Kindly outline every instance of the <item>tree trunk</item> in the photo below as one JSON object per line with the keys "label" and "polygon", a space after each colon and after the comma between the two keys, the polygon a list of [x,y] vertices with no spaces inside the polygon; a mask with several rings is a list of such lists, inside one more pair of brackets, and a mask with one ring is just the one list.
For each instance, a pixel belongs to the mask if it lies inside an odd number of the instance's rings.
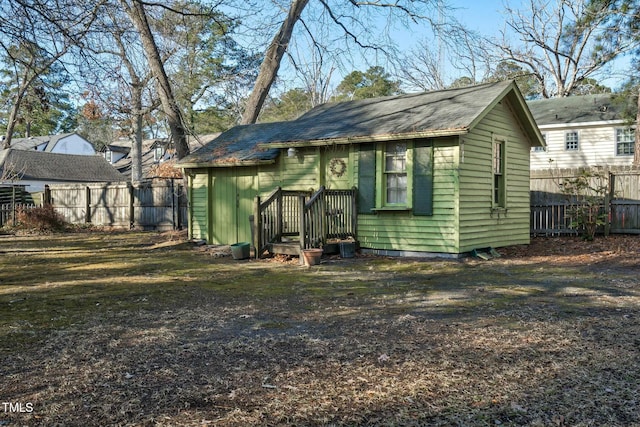
{"label": "tree trunk", "polygon": [[142,89],[139,82],[133,84],[132,90],[134,107],[133,116],[133,134],[134,138],[131,151],[131,182],[136,183],[142,181],[142,142],[143,136],[142,132],[143,122],[142,99]]}
{"label": "tree trunk", "polygon": [[144,7],[140,0],[132,0],[131,8],[126,4],[126,0],[121,0],[126,11],[139,33],[147,59],[150,68],[157,80],[160,100],[169,125],[171,135],[176,151],[177,158],[181,159],[188,155],[190,150],[187,141],[187,137],[180,110],[173,94],[172,88],[167,75],[159,52],[149,25]]}
{"label": "tree trunk", "polygon": [[255,123],[270,89],[276,77],[283,57],[286,52],[292,33],[294,27],[309,0],[293,0],[288,15],[270,44],[267,50],[260,69],[256,82],[247,102],[245,110],[241,120],[241,124],[248,124]]}
{"label": "tree trunk", "polygon": [[633,166],[640,166],[640,130],[637,126],[640,122],[640,87],[638,90],[637,108],[638,107],[636,115],[636,128],[634,134],[635,134],[634,147],[634,153]]}

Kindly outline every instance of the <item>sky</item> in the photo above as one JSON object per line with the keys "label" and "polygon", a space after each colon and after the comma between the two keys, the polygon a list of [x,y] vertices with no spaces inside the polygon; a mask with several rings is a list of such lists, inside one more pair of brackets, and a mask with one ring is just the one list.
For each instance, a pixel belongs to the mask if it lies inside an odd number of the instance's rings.
{"label": "sky", "polygon": [[[467,25],[471,30],[475,30],[484,35],[500,35],[500,30],[504,29],[505,18],[504,13],[505,0],[486,0],[482,1],[474,0],[446,0],[452,7],[456,8],[455,15],[459,21]],[[605,75],[596,77],[600,82],[614,89],[618,88],[626,79],[628,74],[626,71],[630,66],[630,57],[622,57],[615,61],[611,71],[607,71]],[[522,3],[524,8],[527,1],[519,0],[509,0],[508,2],[511,7],[518,8]]]}
{"label": "sky", "polygon": [[[507,3],[514,8],[524,8],[529,4],[529,0],[442,0],[450,9],[450,13],[461,23],[471,30],[476,32],[485,37],[501,37],[501,30],[505,30],[505,4]],[[388,62],[384,55],[377,56],[376,52],[369,50],[363,53],[364,58],[358,59],[352,56],[350,60],[338,65],[332,76],[331,80],[334,87],[350,72],[356,70],[365,71],[370,65],[380,65],[388,71],[392,70],[393,64]],[[392,31],[394,37],[403,51],[408,52],[418,47],[420,43],[431,32],[427,24],[423,23],[408,29],[399,22]],[[593,76],[599,81],[615,90],[621,86],[627,75],[620,71],[628,68],[629,58],[624,58],[617,62],[614,70],[600,76]],[[463,71],[457,70],[450,65],[452,60],[445,55],[442,64],[445,84],[450,84],[456,79],[465,75]],[[284,78],[285,83],[279,89],[283,92],[294,87],[299,87],[302,82],[295,77],[288,81]],[[281,75],[295,75],[292,70],[285,65],[281,71]],[[382,30],[385,26],[385,22],[381,21],[378,27]],[[434,39],[433,49],[437,49],[437,43]],[[483,77],[480,71],[476,78]],[[413,88],[404,88],[410,90]],[[348,50],[345,54],[349,54]]]}

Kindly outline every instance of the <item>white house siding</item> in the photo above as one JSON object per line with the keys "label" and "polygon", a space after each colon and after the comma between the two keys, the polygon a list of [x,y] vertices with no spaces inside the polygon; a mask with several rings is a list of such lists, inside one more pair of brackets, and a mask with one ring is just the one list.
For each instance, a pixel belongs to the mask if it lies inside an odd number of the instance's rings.
{"label": "white house siding", "polygon": [[[545,136],[547,145],[546,151],[531,151],[531,169],[536,170],[554,168],[574,168],[592,166],[623,166],[632,165],[633,155],[616,155],[616,129],[626,127],[622,121],[614,123],[582,124],[567,125],[539,126],[541,133]],[[567,132],[578,131],[579,139],[579,150],[565,150],[565,136]]]}
{"label": "white house siding", "polygon": [[77,134],[72,134],[57,141],[54,147],[50,151],[54,153],[82,155],[92,155],[97,154],[92,144]]}

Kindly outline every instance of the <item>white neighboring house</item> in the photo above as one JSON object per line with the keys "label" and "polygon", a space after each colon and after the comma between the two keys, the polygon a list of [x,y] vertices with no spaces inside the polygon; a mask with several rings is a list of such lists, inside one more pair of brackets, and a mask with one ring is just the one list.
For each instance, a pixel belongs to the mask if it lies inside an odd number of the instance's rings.
{"label": "white neighboring house", "polygon": [[634,151],[634,137],[635,127],[622,115],[623,105],[612,101],[612,94],[598,94],[596,95],[575,96],[529,101],[528,105],[546,142],[546,147],[533,147],[531,154],[531,170],[555,168],[574,168],[592,166],[627,166],[632,164]]}
{"label": "white neighboring house", "polygon": [[23,138],[13,138],[11,142],[11,148],[22,150],[32,150],[44,152],[48,152],[62,154],[85,155],[95,155],[96,151],[92,143],[88,141],[76,133],[63,134]]}

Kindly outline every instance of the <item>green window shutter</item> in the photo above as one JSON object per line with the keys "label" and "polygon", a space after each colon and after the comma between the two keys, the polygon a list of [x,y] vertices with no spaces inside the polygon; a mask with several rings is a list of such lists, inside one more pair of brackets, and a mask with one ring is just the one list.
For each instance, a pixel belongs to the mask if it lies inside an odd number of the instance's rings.
{"label": "green window shutter", "polygon": [[364,143],[359,145],[358,183],[358,213],[365,214],[373,214],[372,210],[375,206],[376,161],[376,155],[375,144],[371,143]]}
{"label": "green window shutter", "polygon": [[431,141],[423,141],[416,141],[414,147],[413,207],[413,211],[414,215],[433,215],[433,145]]}

